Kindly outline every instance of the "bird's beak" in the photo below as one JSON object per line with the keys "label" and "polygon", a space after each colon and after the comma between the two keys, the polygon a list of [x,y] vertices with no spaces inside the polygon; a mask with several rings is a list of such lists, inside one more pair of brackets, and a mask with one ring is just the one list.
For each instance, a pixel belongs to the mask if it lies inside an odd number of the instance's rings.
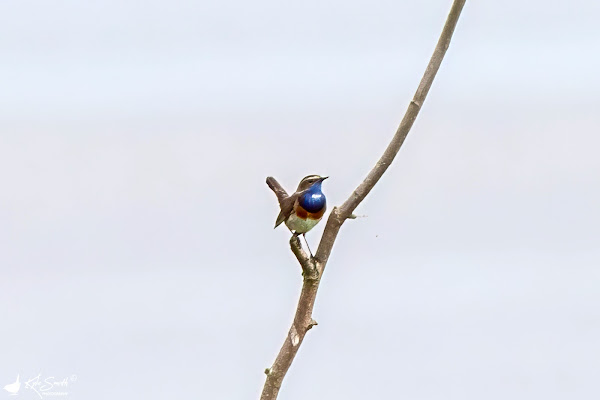
{"label": "bird's beak", "polygon": [[329,177],[327,176],[323,177],[322,178],[321,176],[320,181],[323,181]]}

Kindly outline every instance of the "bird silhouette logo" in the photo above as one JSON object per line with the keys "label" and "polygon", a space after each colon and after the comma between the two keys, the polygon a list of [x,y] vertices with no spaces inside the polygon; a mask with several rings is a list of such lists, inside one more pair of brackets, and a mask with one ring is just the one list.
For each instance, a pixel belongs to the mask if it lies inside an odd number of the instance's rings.
{"label": "bird silhouette logo", "polygon": [[17,375],[17,378],[15,382],[4,386],[4,389],[12,395],[17,395],[20,388],[21,384],[19,380],[19,375]]}

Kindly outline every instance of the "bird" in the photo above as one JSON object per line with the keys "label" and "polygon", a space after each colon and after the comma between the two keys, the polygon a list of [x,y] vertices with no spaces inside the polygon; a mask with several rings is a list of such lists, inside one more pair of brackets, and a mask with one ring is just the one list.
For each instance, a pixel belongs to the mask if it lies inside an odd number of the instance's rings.
{"label": "bird", "polygon": [[19,380],[19,376],[18,374],[16,382],[9,384],[5,385],[4,388],[7,391],[12,395],[16,395],[18,392],[20,388],[21,384]]}
{"label": "bird", "polygon": [[306,233],[316,226],[323,216],[326,210],[326,198],[322,190],[322,182],[329,177],[317,175],[308,175],[301,180],[295,192],[290,196],[286,192],[273,177],[267,177],[267,183],[277,196],[280,206],[280,211],[275,223],[275,228],[284,223],[293,234],[294,236],[303,235],[306,242]]}

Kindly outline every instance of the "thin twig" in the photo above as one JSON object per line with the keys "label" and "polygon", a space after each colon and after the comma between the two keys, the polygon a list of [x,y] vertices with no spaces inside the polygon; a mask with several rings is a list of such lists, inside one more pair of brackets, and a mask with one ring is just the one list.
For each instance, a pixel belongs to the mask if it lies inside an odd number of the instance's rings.
{"label": "thin twig", "polygon": [[[417,90],[394,136],[378,162],[363,181],[340,207],[334,207],[328,219],[325,229],[314,258],[309,258],[301,248],[299,240],[292,238],[290,245],[304,271],[304,281],[294,320],[287,337],[272,367],[265,370],[267,377],[260,400],[273,400],[277,398],[282,382],[305,336],[306,332],[316,324],[311,316],[320,280],[338,233],[345,220],[351,217],[354,210],[361,203],[391,164],[400,149],[416,118],[423,104],[448,47],[461,12],[466,0],[455,0],[452,6],[435,49]],[[279,198],[283,190],[279,184],[268,183]],[[312,268],[316,268],[316,274],[308,273]]]}

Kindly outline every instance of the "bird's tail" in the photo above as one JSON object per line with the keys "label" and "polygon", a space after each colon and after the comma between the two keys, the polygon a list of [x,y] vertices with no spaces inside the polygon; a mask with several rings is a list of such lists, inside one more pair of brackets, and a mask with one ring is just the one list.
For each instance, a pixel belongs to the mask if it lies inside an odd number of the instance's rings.
{"label": "bird's tail", "polygon": [[271,177],[267,177],[266,182],[269,187],[275,194],[280,204],[280,206],[285,198],[289,197],[287,192],[283,188],[275,178]]}

